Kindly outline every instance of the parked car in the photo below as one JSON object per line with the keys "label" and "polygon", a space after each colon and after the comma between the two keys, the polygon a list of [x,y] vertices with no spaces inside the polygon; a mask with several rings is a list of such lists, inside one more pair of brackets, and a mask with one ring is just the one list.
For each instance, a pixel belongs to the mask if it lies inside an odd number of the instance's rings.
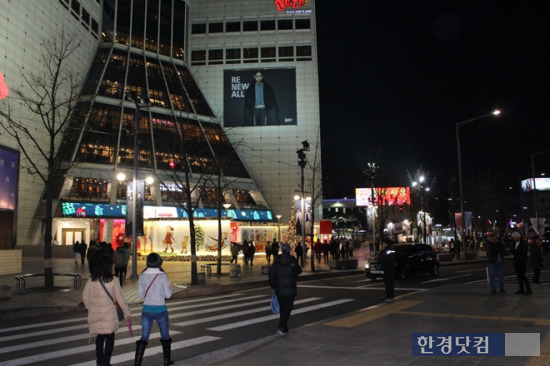
{"label": "parked car", "polygon": [[[402,280],[417,272],[428,272],[435,276],[439,274],[440,264],[436,253],[431,246],[424,244],[396,244],[391,247],[395,250],[396,260],[396,264],[395,275],[397,280]],[[369,259],[365,267],[365,271],[366,277],[373,279],[383,277],[384,273],[382,269],[382,264],[380,259],[381,252],[376,257]]]}

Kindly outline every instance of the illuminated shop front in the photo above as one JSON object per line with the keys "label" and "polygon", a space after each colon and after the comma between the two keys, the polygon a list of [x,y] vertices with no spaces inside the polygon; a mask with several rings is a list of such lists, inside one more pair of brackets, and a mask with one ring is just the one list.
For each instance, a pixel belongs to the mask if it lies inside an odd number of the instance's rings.
{"label": "illuminated shop front", "polygon": [[[58,243],[62,245],[70,245],[76,240],[88,243],[92,240],[110,242],[115,249],[129,239],[125,237],[126,205],[116,205],[96,203],[64,202],[62,206],[62,216],[54,219],[54,234]],[[190,255],[190,237],[186,211],[180,207],[164,206],[144,206],[144,235],[138,238],[137,244],[139,253],[160,252],[165,251],[180,255]],[[222,255],[230,255],[230,241],[241,243],[245,241],[254,241],[258,253],[264,251],[265,244],[277,238],[279,226],[273,224],[273,219],[271,211],[254,209],[222,209],[221,215],[222,239]],[[196,249],[197,255],[204,255],[218,252],[218,213],[216,209],[208,208],[199,208],[194,211],[196,238]],[[287,233],[285,228],[281,235]]]}

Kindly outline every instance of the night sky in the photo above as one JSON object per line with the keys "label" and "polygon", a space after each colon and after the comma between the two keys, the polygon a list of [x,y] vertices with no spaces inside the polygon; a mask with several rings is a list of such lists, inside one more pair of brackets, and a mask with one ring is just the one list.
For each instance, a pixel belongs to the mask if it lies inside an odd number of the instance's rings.
{"label": "night sky", "polygon": [[[324,189],[325,198],[354,197],[354,188],[369,186],[363,171],[368,161],[380,164],[380,175],[383,186],[410,185],[407,173],[422,168],[443,187],[451,176],[458,176],[455,126],[459,122],[489,113],[496,108],[503,110],[501,116],[483,118],[460,128],[464,180],[468,179],[474,170],[485,169],[498,176],[498,185],[519,187],[519,180],[531,173],[531,154],[550,150],[547,108],[550,94],[550,1],[335,1],[317,0],[316,5],[317,16]],[[534,159],[537,172],[548,171],[549,154],[540,154]]]}

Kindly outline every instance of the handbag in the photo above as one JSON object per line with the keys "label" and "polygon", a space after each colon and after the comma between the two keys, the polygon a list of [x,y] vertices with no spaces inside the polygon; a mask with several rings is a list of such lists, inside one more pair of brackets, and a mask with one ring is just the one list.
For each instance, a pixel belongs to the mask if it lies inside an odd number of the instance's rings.
{"label": "handbag", "polygon": [[277,314],[280,312],[280,309],[277,295],[276,294],[274,289],[272,292],[272,296],[270,305],[272,313]]}
{"label": "handbag", "polygon": [[115,301],[109,292],[108,292],[101,279],[99,279],[99,281],[102,287],[107,295],[113,303],[115,307],[117,313],[117,317],[119,321],[123,320],[125,317],[124,313],[122,309],[116,300]]}

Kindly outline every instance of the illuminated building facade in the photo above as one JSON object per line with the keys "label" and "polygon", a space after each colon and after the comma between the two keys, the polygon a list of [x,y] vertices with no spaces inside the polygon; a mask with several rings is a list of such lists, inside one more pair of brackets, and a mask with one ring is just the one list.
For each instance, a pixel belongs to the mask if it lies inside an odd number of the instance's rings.
{"label": "illuminated building facade", "polygon": [[[288,219],[291,201],[300,183],[295,151],[305,139],[319,149],[315,152],[320,162],[320,140],[314,2],[309,1],[296,8],[286,8],[274,1],[88,0],[51,0],[33,4],[2,4],[4,20],[12,23],[12,29],[5,26],[6,40],[0,43],[7,56],[12,48],[14,53],[0,64],[8,83],[20,84],[18,67],[24,58],[30,60],[28,67],[39,68],[33,61],[40,52],[39,44],[30,42],[44,36],[55,36],[62,28],[81,35],[84,45],[73,65],[86,77],[82,85],[80,102],[61,148],[63,163],[56,175],[57,185],[54,227],[55,239],[60,244],[70,244],[76,240],[115,240],[122,234],[127,196],[127,182],[115,179],[122,170],[129,178],[134,170],[134,156],[138,157],[138,180],[152,174],[156,182],[144,186],[144,201],[151,218],[158,219],[158,211],[151,212],[151,207],[159,207],[159,212],[175,212],[169,218],[178,219],[180,210],[168,210],[184,201],[183,193],[173,178],[174,171],[189,170],[193,189],[192,200],[199,214],[208,217],[218,205],[218,187],[223,186],[223,202],[230,204],[232,213],[223,212],[230,217],[262,222],[273,221],[276,213]],[[17,229],[17,244],[38,244],[41,240],[41,221],[44,217],[43,185],[25,170],[21,161]],[[244,101],[254,73],[259,70],[265,75],[265,83],[272,84],[277,102],[276,117],[268,124],[244,125]],[[17,149],[13,142],[0,135],[0,145]],[[136,122],[136,102],[140,97],[145,102],[140,109]],[[157,227],[151,236],[162,236],[164,228]],[[28,42],[30,52],[26,54],[19,49]],[[12,20],[24,17],[31,18],[27,23]],[[30,34],[29,39],[19,43],[22,34]],[[140,138],[136,144],[136,128]],[[321,181],[320,170],[316,180]]]}

